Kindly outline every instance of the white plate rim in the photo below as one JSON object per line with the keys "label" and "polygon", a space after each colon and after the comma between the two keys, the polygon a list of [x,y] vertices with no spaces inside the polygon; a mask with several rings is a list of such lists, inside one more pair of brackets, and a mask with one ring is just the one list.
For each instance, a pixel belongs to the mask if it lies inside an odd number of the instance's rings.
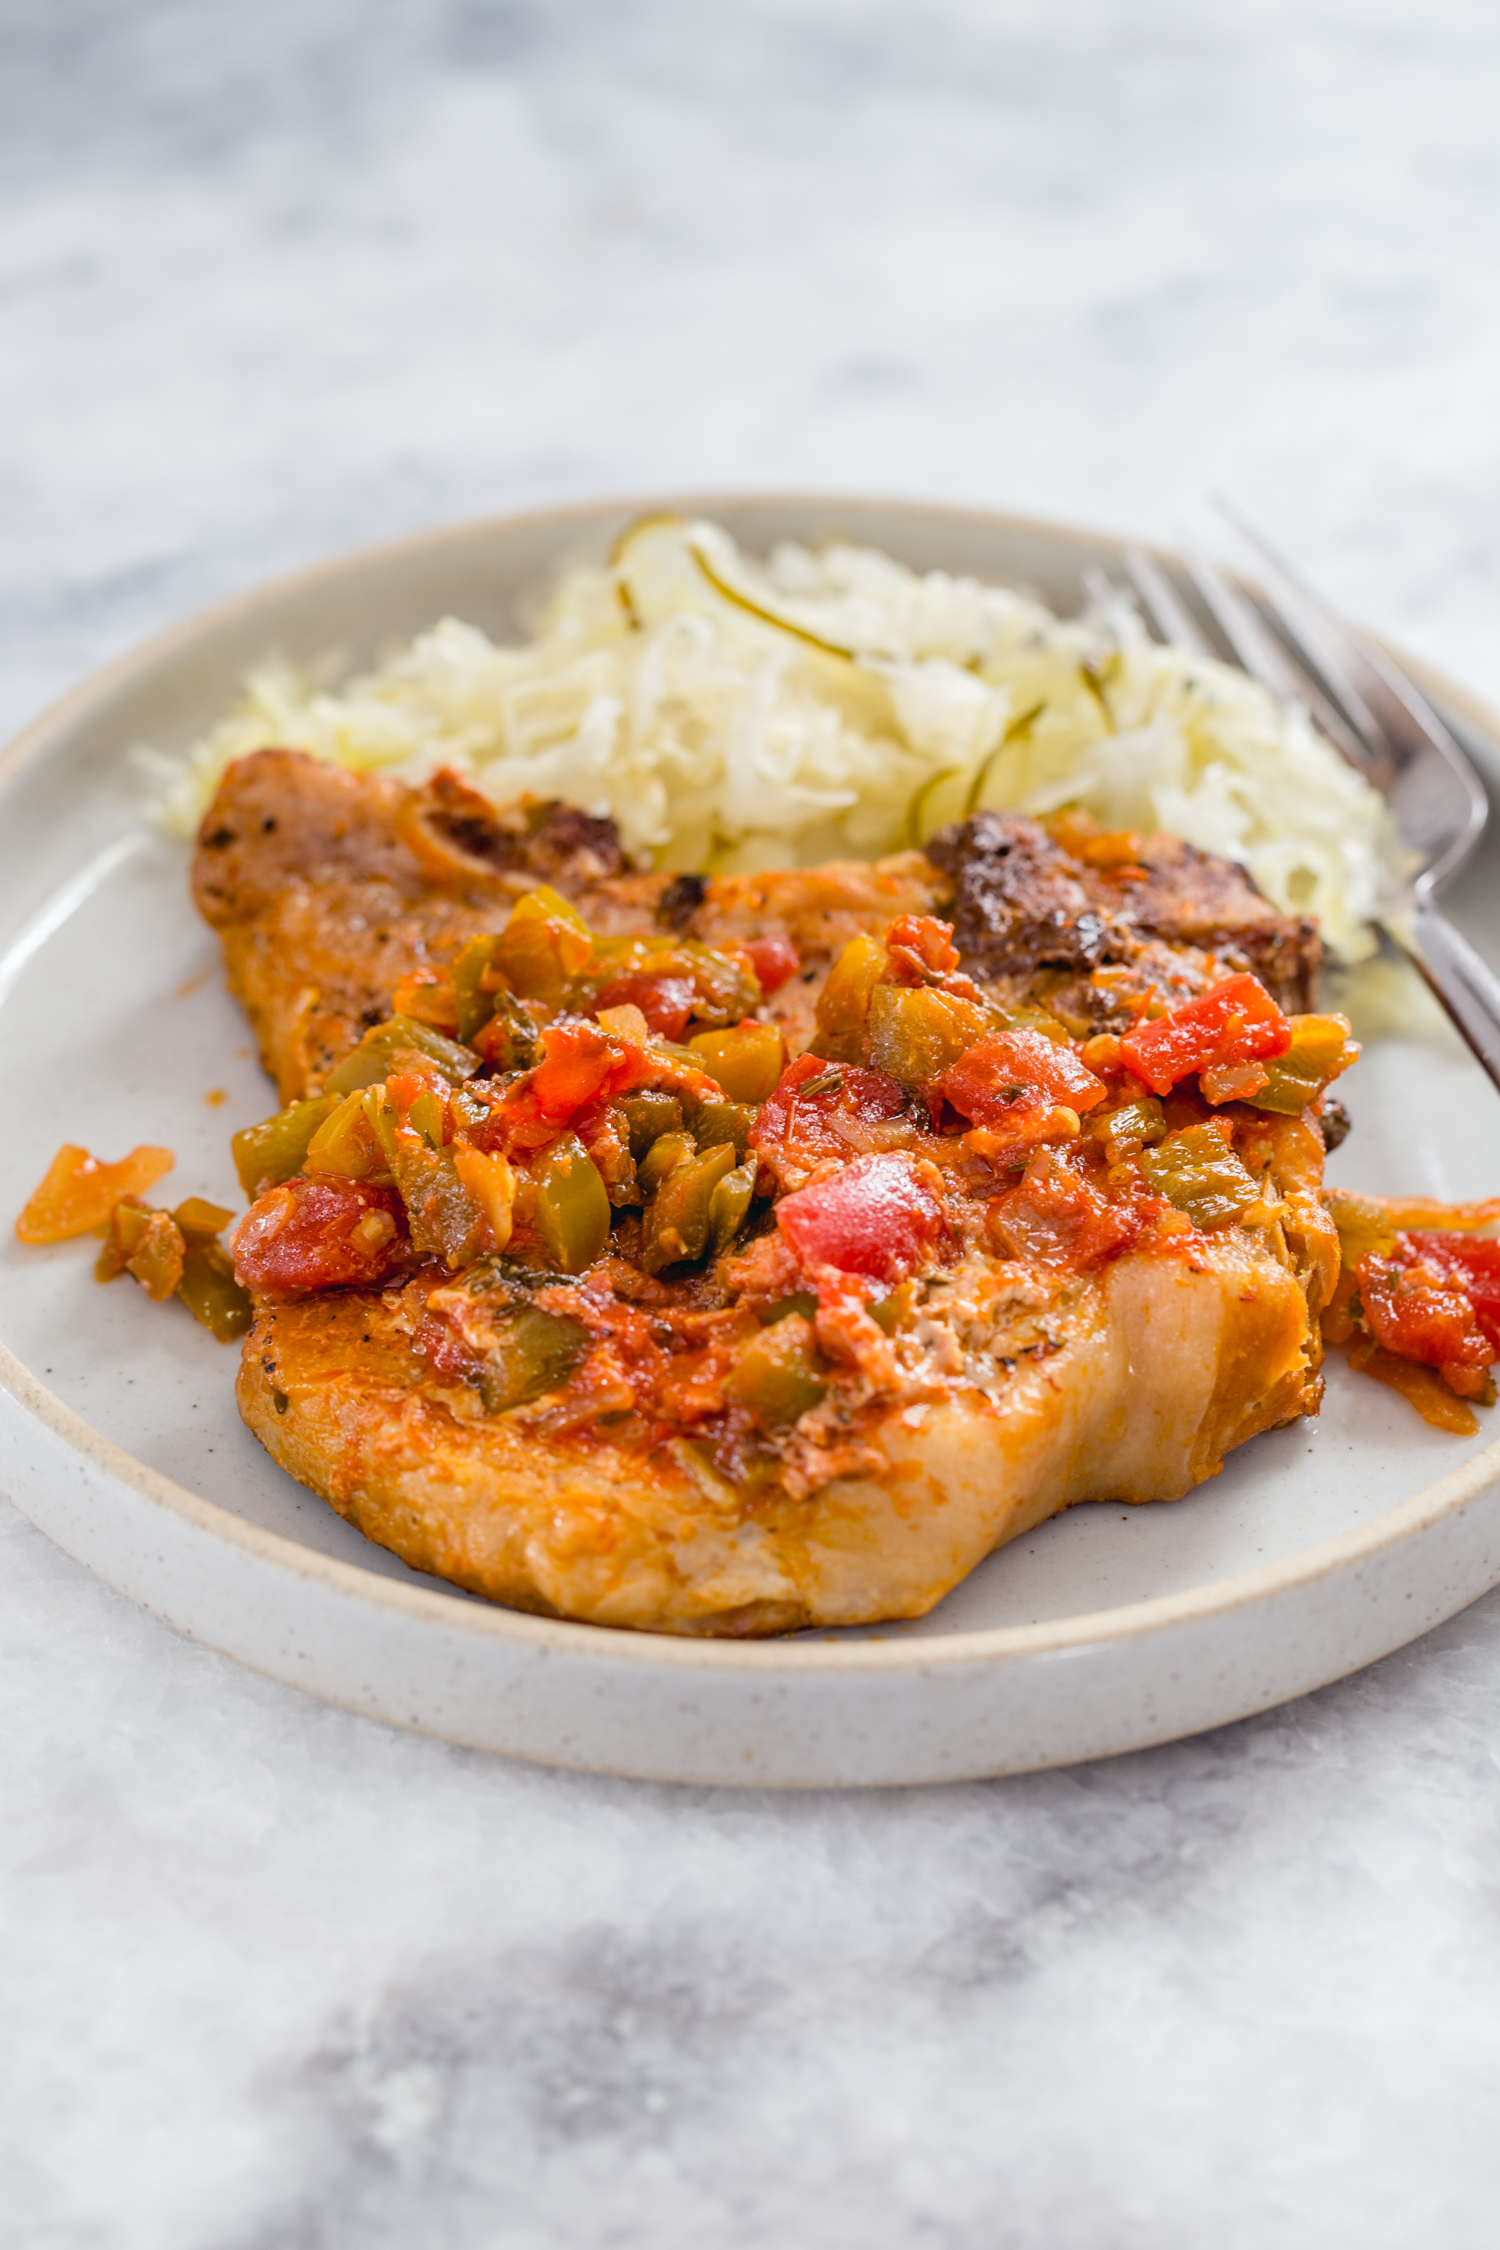
{"label": "white plate rim", "polygon": [[[146,1465],[68,1406],[0,1343],[0,1389],[65,1447],[191,1529],[335,1593],[399,1613],[414,1623],[439,1625],[536,1653],[607,1655],[613,1661],[723,1674],[931,1673],[1128,1641],[1177,1627],[1204,1624],[1376,1561],[1460,1512],[1500,1477],[1500,1439],[1407,1499],[1361,1525],[1272,1563],[1187,1591],[1030,1625],[989,1628],[911,1639],[715,1639],[650,1633],[579,1623],[454,1598],[441,1591],[368,1572],[248,1522]],[[306,568],[259,582],[195,613],[100,668],[31,721],[0,753],[0,793],[46,751],[54,738],[213,629],[248,614],[269,599],[296,595],[361,568],[524,528],[591,524],[604,512],[703,514],[737,504],[902,512],[1091,546],[1124,544],[1128,535],[906,496],[740,491],[614,497],[472,519],[346,551]],[[1405,655],[1400,659],[1431,690],[1499,741],[1500,719],[1471,693]],[[1161,561],[1175,560],[1169,549],[1146,546]]]}

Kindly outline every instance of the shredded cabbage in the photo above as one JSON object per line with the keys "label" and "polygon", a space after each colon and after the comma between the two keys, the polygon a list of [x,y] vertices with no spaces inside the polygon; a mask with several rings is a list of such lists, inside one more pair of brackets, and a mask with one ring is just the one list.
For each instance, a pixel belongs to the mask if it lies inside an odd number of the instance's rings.
{"label": "shredded cabbage", "polygon": [[1333,951],[1350,962],[1374,950],[1370,922],[1399,858],[1384,801],[1308,724],[1238,669],[1153,643],[1129,602],[1110,599],[1066,620],[1020,592],[938,572],[918,574],[870,547],[781,545],[756,566],[718,526],[654,517],[631,529],[605,566],[574,569],[561,581],[532,640],[506,647],[450,617],[343,684],[268,659],[184,763],[141,752],[163,789],[162,816],[177,833],[191,833],[229,762],[261,746],[288,745],[351,768],[419,781],[446,763],[500,801],[557,795],[616,821],[630,857],[661,868],[743,871],[900,850],[980,805],[1044,814],[1075,806],[1110,828],[1161,827],[1239,862],[1284,911],[1315,914]]}

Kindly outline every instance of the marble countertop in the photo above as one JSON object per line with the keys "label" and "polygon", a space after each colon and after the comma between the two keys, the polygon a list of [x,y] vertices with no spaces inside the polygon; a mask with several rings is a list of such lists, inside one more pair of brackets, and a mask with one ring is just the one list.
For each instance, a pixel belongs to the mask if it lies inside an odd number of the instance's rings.
{"label": "marble countertop", "polygon": [[[1223,488],[1276,528],[1353,610],[1500,698],[1500,14],[1471,0],[772,0],[708,10],[684,0],[257,0],[13,0],[0,20],[0,713],[7,731],[97,663],[206,600],[356,542],[524,503],[703,484],[898,491],[1179,535]],[[508,1766],[327,1710],[182,1640],[89,1577],[0,1502],[1,2238],[29,2250],[540,2250],[549,2245],[1234,2250],[1488,2244],[1499,2183],[1500,1595],[1361,1677],[1220,1735],[1084,1770],[930,1792],[781,1798],[633,1786]]]}

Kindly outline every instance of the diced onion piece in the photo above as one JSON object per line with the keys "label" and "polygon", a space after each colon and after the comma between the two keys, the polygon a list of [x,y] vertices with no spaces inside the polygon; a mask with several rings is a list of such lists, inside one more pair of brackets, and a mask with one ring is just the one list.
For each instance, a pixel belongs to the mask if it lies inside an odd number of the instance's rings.
{"label": "diced onion piece", "polygon": [[453,1146],[452,1156],[460,1181],[488,1224],[495,1251],[503,1251],[509,1243],[512,1231],[516,1186],[513,1168],[504,1155],[482,1151],[459,1139]]}

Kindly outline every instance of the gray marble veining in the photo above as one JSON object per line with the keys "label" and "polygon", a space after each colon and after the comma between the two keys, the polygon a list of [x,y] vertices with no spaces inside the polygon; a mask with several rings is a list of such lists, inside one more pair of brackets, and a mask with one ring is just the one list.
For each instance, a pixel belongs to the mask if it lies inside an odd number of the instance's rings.
{"label": "gray marble veining", "polygon": [[[93,664],[208,598],[351,543],[513,503],[713,483],[910,491],[1175,535],[1223,486],[1282,533],[1347,603],[1480,688],[1500,693],[1500,17],[1481,0],[762,0],[736,6],[596,0],[0,0],[0,719],[14,725]],[[1488,2243],[1500,2178],[1500,1926],[1496,1914],[1500,1600],[1366,1675],[1223,1735],[1091,1770],[930,1793],[774,1800],[641,1788],[508,1767],[327,1711],[187,1644],[95,1583],[7,1510],[0,1519],[1,2240],[68,2250],[476,2250],[492,2244],[1086,2250]]]}

